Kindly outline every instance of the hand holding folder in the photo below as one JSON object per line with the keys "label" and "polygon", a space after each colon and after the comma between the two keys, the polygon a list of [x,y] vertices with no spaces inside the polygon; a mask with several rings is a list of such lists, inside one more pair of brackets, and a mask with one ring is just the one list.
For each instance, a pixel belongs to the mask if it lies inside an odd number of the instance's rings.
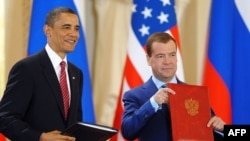
{"label": "hand holding folder", "polygon": [[93,124],[83,122],[79,122],[73,125],[69,128],[62,132],[62,134],[74,137],[76,138],[76,141],[105,141],[107,140],[117,133],[118,131],[117,129],[101,125]]}

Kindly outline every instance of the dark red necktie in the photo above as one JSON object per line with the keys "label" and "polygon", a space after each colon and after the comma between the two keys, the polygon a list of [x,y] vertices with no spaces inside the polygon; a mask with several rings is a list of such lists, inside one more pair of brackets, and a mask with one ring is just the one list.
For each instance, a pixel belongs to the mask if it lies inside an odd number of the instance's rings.
{"label": "dark red necktie", "polygon": [[63,60],[60,64],[61,68],[60,81],[60,85],[62,93],[64,108],[65,119],[67,119],[69,106],[69,94],[67,82],[66,74],[65,69],[66,64]]}

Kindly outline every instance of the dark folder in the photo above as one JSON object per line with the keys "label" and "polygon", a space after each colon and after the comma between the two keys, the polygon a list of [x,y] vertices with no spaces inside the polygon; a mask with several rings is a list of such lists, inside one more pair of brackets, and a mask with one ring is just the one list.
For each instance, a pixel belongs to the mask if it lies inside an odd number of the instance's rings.
{"label": "dark folder", "polygon": [[101,125],[93,124],[82,122],[78,122],[70,127],[64,131],[63,130],[62,134],[74,137],[76,138],[76,141],[105,141],[107,140],[117,133],[118,131],[117,129],[106,126]]}
{"label": "dark folder", "polygon": [[169,94],[169,105],[171,117],[172,133],[173,137],[173,141],[189,140],[192,141],[212,141],[214,140],[213,135],[213,131],[212,127],[207,127],[207,124],[211,117],[211,111],[208,94],[208,89],[206,86],[202,86],[183,84],[174,84],[168,83],[168,87],[172,89],[177,93],[175,95]]}

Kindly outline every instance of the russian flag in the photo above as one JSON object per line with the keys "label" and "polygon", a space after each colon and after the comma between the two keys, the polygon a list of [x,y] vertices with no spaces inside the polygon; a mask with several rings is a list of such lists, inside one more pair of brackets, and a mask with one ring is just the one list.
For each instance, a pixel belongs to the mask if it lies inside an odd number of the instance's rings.
{"label": "russian flag", "polygon": [[210,94],[210,99],[211,105],[216,114],[221,117],[228,124],[250,124],[250,62],[250,7],[250,0],[213,0],[211,7],[210,21],[208,37],[208,43],[207,54],[204,71],[204,85],[209,86]]}
{"label": "russian flag", "polygon": [[[28,55],[31,55],[39,51],[43,48],[45,47],[46,41],[46,37],[43,32],[43,27],[45,22],[46,14],[52,9],[59,6],[63,6],[68,7],[72,9],[77,12],[77,10],[73,0],[34,0],[33,3],[31,19],[30,28],[29,40],[28,49]],[[90,75],[88,66],[88,62],[85,43],[85,39],[83,30],[80,30],[80,37],[77,45],[74,52],[68,54],[68,60],[72,62],[77,66],[83,71],[84,79],[83,94],[82,101],[83,117],[83,121],[93,123],[95,123],[95,119],[93,103],[92,94],[92,87]],[[83,29],[83,26],[80,28]],[[79,23],[82,25],[81,22]]]}

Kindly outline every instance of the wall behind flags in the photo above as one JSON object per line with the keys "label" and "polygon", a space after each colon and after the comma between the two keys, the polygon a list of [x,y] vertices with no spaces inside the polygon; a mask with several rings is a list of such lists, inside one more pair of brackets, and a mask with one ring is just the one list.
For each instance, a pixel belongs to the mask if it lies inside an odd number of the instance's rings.
{"label": "wall behind flags", "polygon": [[[179,27],[183,61],[184,67],[185,79],[187,83],[196,84],[201,84],[204,51],[206,46],[206,40],[207,24],[209,15],[210,1],[192,0],[176,0],[177,19]],[[8,74],[10,69],[14,63],[22,58],[26,57],[27,49],[29,28],[32,0],[0,0],[0,21],[0,63],[0,98],[2,97]],[[74,0],[84,27],[89,63],[90,72],[93,78],[95,77],[93,71],[95,59],[95,55],[96,47],[98,44],[96,39],[101,36],[99,35],[120,37],[120,34],[126,35],[126,32],[121,32],[127,28],[125,27],[118,28],[119,25],[116,25],[112,28],[118,30],[113,36],[106,32],[104,33],[100,33],[100,24],[105,24],[98,21],[122,24],[129,23],[129,14],[117,10],[129,11],[129,5],[131,4],[131,0]],[[115,105],[106,113],[111,113],[109,120],[101,123],[107,125],[112,125],[113,117],[112,113],[114,114],[115,112],[116,101],[112,101]],[[102,19],[102,15],[108,14],[110,12],[121,14],[106,19]],[[101,93],[94,93],[94,101],[103,102],[99,100]],[[95,109],[97,113],[96,121],[100,123],[101,114],[100,114],[98,109]],[[111,19],[115,17],[123,19],[126,22],[121,22]],[[111,11],[105,11],[108,7],[112,7]],[[127,45],[122,44],[116,47],[123,47]],[[107,45],[105,50],[109,50],[109,46]],[[123,43],[125,39],[119,41]],[[113,77],[122,77],[120,76],[110,76]],[[105,10],[102,12],[96,10],[98,10]],[[124,52],[119,52],[123,55],[124,55]],[[115,100],[117,97],[111,97]],[[103,78],[95,78],[100,80]],[[117,95],[118,96],[119,92],[118,90]]]}

